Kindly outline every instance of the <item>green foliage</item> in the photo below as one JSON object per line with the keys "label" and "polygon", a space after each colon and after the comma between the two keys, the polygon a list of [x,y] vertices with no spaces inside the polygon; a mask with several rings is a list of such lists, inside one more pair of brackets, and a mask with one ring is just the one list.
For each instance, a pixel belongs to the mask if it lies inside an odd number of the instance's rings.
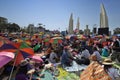
{"label": "green foliage", "polygon": [[18,32],[20,29],[19,25],[15,23],[8,23],[8,19],[3,17],[0,17],[0,32],[6,32],[4,31],[11,32]]}

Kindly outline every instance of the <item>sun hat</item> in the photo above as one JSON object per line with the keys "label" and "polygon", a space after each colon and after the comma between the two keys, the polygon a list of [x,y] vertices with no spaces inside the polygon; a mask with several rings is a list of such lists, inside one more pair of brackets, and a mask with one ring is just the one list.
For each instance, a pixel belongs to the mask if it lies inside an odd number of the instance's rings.
{"label": "sun hat", "polygon": [[114,64],[112,60],[108,58],[106,59],[101,63],[104,65],[113,65]]}
{"label": "sun hat", "polygon": [[20,66],[26,66],[29,62],[26,60],[21,60]]}

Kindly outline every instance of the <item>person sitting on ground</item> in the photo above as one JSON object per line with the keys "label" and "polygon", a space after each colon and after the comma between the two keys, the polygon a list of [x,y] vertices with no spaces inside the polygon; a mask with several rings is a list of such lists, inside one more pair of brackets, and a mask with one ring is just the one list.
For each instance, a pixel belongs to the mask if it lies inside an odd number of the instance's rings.
{"label": "person sitting on ground", "polygon": [[82,53],[81,53],[79,58],[79,55],[75,61],[79,64],[83,64],[88,65],[90,64],[90,59],[89,61],[90,55],[90,54],[88,50],[87,50],[85,46],[80,47],[82,48]]}
{"label": "person sitting on ground", "polygon": [[64,47],[63,53],[61,57],[61,63],[63,67],[67,66],[71,66],[72,64],[71,65],[72,61],[72,60],[69,55],[70,54],[67,47]]}
{"label": "person sitting on ground", "polygon": [[83,58],[88,59],[90,57],[90,53],[89,52],[86,48],[87,47],[83,46],[82,49],[81,57],[85,57]]}
{"label": "person sitting on ground", "polygon": [[57,55],[53,49],[52,52],[51,52],[49,57],[49,61],[54,64],[55,63],[57,63],[58,56]]}
{"label": "person sitting on ground", "polygon": [[118,70],[113,67],[113,63],[114,64],[111,59],[105,59],[102,63],[104,67],[105,72],[109,73],[108,74],[112,79],[113,80],[120,80],[120,73],[119,75]]}
{"label": "person sitting on ground", "polygon": [[117,60],[119,64],[120,62],[120,41],[118,37],[119,36],[114,36],[113,38],[113,42],[111,46],[112,46],[112,53],[111,58],[113,61]]}
{"label": "person sitting on ground", "polygon": [[104,68],[97,60],[96,56],[95,55],[91,55],[91,60],[92,60],[90,64],[85,68],[87,69],[84,69],[82,73],[80,75],[80,80],[112,80],[110,76],[109,77],[108,73],[105,72]]}
{"label": "person sitting on ground", "polygon": [[27,64],[29,63],[25,60],[22,60],[20,64],[19,70],[18,71],[15,77],[15,80],[29,80],[29,78],[27,74],[28,70],[27,67],[28,69]]}
{"label": "person sitting on ground", "polygon": [[[31,72],[30,73],[33,71],[33,75],[38,76],[36,77],[32,77],[32,80],[35,80],[39,77],[43,77],[45,75],[41,73],[44,67],[44,65],[42,65],[39,63],[35,63],[34,68],[35,69],[31,70],[27,73]],[[32,70],[36,70],[34,71]]]}
{"label": "person sitting on ground", "polygon": [[108,57],[109,55],[108,47],[106,45],[102,50],[102,56],[104,57]]}
{"label": "person sitting on ground", "polygon": [[100,54],[98,50],[97,51],[97,47],[93,47],[93,54],[92,55],[96,56],[97,61],[100,62],[102,61],[101,55]]}

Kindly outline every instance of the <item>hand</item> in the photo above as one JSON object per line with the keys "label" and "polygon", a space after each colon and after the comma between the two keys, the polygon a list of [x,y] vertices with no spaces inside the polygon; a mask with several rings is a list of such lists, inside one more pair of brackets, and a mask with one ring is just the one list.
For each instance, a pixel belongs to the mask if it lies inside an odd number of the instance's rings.
{"label": "hand", "polygon": [[35,71],[35,69],[32,69],[28,71],[27,74],[33,74]]}
{"label": "hand", "polygon": [[41,74],[38,76],[43,77],[45,76],[45,74]]}

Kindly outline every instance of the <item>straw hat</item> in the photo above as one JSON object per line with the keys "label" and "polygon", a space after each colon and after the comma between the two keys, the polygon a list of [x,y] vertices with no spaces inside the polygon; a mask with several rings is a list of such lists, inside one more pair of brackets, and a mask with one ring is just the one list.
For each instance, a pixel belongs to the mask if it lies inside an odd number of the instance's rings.
{"label": "straw hat", "polygon": [[114,64],[111,59],[106,59],[101,63],[104,65],[113,65]]}
{"label": "straw hat", "polygon": [[21,60],[20,66],[26,66],[29,62],[26,60]]}

